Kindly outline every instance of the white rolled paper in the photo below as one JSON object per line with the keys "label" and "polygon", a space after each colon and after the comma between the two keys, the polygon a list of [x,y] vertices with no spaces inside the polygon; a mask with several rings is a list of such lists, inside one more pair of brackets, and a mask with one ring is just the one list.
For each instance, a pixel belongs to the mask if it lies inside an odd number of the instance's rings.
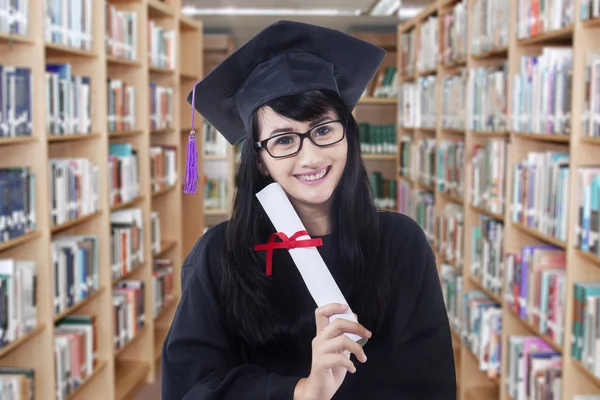
{"label": "white rolled paper", "polygon": [[[306,285],[318,307],[332,303],[348,304],[316,247],[302,247],[288,250]],[[255,195],[258,199],[277,231],[282,232],[289,237],[299,231],[305,230],[304,226],[281,186],[276,182],[269,185]],[[346,313],[333,315],[330,319],[330,323],[339,317],[356,322],[357,321],[350,307]],[[352,333],[345,333],[351,340],[364,342],[363,338]],[[297,237],[297,240],[310,239],[308,235]]]}

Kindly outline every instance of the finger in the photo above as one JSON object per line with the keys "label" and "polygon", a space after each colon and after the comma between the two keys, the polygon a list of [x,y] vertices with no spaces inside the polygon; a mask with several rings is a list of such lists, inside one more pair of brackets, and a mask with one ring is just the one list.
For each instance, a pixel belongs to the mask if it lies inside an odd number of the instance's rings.
{"label": "finger", "polygon": [[345,356],[341,354],[327,354],[319,357],[314,366],[313,369],[318,370],[322,370],[331,369],[337,367],[342,367],[346,369],[351,373],[356,373],[356,368],[354,364],[350,359]]}
{"label": "finger", "polygon": [[353,333],[361,337],[366,338],[371,338],[371,332],[366,329],[362,324],[342,318],[337,318],[335,321],[325,327],[322,331],[320,335],[323,340],[331,339],[345,333]]}
{"label": "finger", "polygon": [[321,346],[315,350],[319,354],[336,353],[340,353],[344,351],[347,351],[355,355],[358,360],[363,363],[366,362],[367,358],[363,348],[360,344],[351,339],[344,335],[342,335],[333,339],[323,342]]}
{"label": "finger", "polygon": [[336,303],[331,303],[320,307],[315,310],[315,315],[317,334],[323,330],[329,323],[329,317],[336,314],[342,314],[348,310],[348,306],[344,304]]}

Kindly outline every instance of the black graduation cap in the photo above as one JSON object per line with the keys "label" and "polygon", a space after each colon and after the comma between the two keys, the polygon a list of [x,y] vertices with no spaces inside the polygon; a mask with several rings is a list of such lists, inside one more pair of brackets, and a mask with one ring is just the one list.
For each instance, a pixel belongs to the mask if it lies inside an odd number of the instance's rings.
{"label": "black graduation cap", "polygon": [[[257,108],[271,100],[284,96],[300,94],[311,90],[328,89],[338,92],[349,109],[353,109],[387,53],[379,47],[334,29],[303,23],[283,20],[268,26],[227,58],[201,81],[197,83],[186,100],[218,131],[233,145],[245,138],[249,129],[250,117]],[[194,163],[190,158],[195,156],[195,151],[188,151],[188,161]]]}

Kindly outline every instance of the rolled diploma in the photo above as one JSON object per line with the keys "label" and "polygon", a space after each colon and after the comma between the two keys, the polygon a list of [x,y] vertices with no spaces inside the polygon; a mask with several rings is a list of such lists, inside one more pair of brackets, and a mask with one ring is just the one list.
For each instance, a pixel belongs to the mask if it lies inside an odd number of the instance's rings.
{"label": "rolled diploma", "polygon": [[[315,302],[319,307],[332,303],[348,304],[326,265],[316,247],[305,247],[301,248],[289,249],[290,254]],[[298,231],[306,230],[287,196],[279,184],[275,182],[269,185],[255,195],[258,199],[277,231],[282,232],[289,237]],[[343,318],[356,322],[358,322],[349,306],[348,312],[341,314],[337,314],[330,317],[330,323],[339,318]],[[362,344],[366,343],[365,339],[353,333],[345,333],[349,338]],[[298,238],[297,240],[309,239],[309,236],[305,235]]]}

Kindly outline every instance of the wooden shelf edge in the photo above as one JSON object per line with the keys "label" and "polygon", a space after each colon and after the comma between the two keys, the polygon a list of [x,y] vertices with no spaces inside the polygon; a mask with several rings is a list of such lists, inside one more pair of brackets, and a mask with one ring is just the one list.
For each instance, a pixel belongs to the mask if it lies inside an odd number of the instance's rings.
{"label": "wooden shelf edge", "polygon": [[205,216],[218,216],[229,215],[229,212],[231,211],[224,209],[204,209],[204,212]]}
{"label": "wooden shelf edge", "polygon": [[570,140],[570,136],[566,136],[562,135],[547,133],[530,133],[512,131],[512,136],[525,140],[541,142],[553,142],[560,143],[569,144]]}
{"label": "wooden shelf edge", "polygon": [[[466,348],[466,352],[479,364],[479,359],[477,355],[467,346],[465,345],[466,346],[461,346],[461,350]],[[500,381],[498,377],[490,377],[487,373],[487,371],[483,371],[479,371],[486,376],[489,381],[490,381],[496,385],[499,385]]]}
{"label": "wooden shelf edge", "polygon": [[395,161],[396,159],[396,155],[394,154],[375,154],[363,153],[362,156],[363,160],[376,161]]}
{"label": "wooden shelf edge", "polygon": [[46,49],[46,56],[49,52],[52,53],[59,53],[67,55],[76,56],[80,56],[84,57],[93,58],[97,57],[97,55],[91,51],[84,50],[75,48],[60,44],[46,42],[44,45]]}
{"label": "wooden shelf edge", "polygon": [[501,222],[504,222],[504,216],[500,214],[490,211],[487,210],[483,208],[470,204],[471,209],[480,214],[485,215],[491,218]]}
{"label": "wooden shelf edge", "polygon": [[536,44],[541,44],[554,41],[560,40],[573,39],[574,27],[575,26],[572,25],[556,30],[544,32],[532,37],[524,38],[521,39],[517,38],[517,45],[523,46],[527,45]]}
{"label": "wooden shelf edge", "polygon": [[62,311],[58,314],[53,316],[54,322],[58,322],[65,317],[77,311],[85,306],[101,295],[105,289],[104,287],[100,287],[99,289],[91,293],[85,298],[81,300],[75,304],[73,306]]}
{"label": "wooden shelf edge", "polygon": [[136,67],[140,67],[142,64],[137,60],[132,60],[124,58],[120,58],[120,57],[107,54],[106,59],[108,64],[124,66]]}
{"label": "wooden shelf edge", "polygon": [[443,192],[445,191],[436,190],[436,193],[439,193],[443,198],[456,204],[463,205],[464,207],[464,200],[461,198],[451,193]]}
{"label": "wooden shelf edge", "polygon": [[86,378],[84,382],[71,393],[66,399],[69,400],[76,398],[96,377],[100,375],[100,374],[105,368],[108,364],[108,362],[103,360],[99,360],[93,372]]}
{"label": "wooden shelf edge", "polygon": [[109,132],[109,138],[116,138],[140,135],[144,134],[144,130],[131,130],[129,131],[125,131]]}
{"label": "wooden shelf edge", "polygon": [[155,321],[158,321],[164,316],[174,307],[178,304],[179,299],[177,296],[173,296],[173,298],[166,304],[164,306],[154,318]]}
{"label": "wooden shelf edge", "polygon": [[29,136],[24,136],[5,138],[6,137],[0,138],[0,147],[5,146],[12,146],[31,143],[37,141],[38,139],[36,136],[33,135]]}
{"label": "wooden shelf edge", "polygon": [[142,262],[136,266],[132,268],[132,269],[121,276],[117,278],[113,278],[111,284],[113,286],[121,281],[126,280],[140,271],[145,267],[146,263]]}
{"label": "wooden shelf edge", "polygon": [[508,312],[525,328],[530,331],[534,335],[539,337],[549,344],[554,350],[563,354],[564,350],[563,346],[558,344],[549,336],[541,332],[534,326],[528,321],[522,318],[518,315],[513,312],[512,310],[508,309]]}
{"label": "wooden shelf edge", "polygon": [[478,60],[483,60],[487,59],[492,58],[506,57],[508,53],[508,47],[498,47],[500,48],[489,50],[487,51],[482,53],[476,54],[471,53],[470,55],[473,59]]}
{"label": "wooden shelf edge", "polygon": [[553,245],[562,249],[566,249],[567,246],[565,242],[561,240],[547,235],[542,233],[519,222],[513,221],[511,220],[512,225],[516,228],[522,232],[527,234],[539,240]]}
{"label": "wooden shelf edge", "polygon": [[51,226],[51,233],[54,234],[58,233],[89,221],[100,215],[103,211],[99,210],[89,214],[79,217],[61,224],[57,225]]}
{"label": "wooden shelf edge", "polygon": [[588,251],[585,251],[580,249],[576,247],[574,247],[575,253],[580,257],[600,268],[600,257]]}
{"label": "wooden shelf edge", "polygon": [[578,370],[584,375],[595,385],[600,389],[600,377],[595,376],[594,373],[587,368],[579,361],[575,359],[571,358],[571,362],[575,365],[576,369]]}
{"label": "wooden shelf edge", "polygon": [[9,250],[27,243],[36,239],[42,235],[38,230],[34,231],[0,244],[0,253]]}
{"label": "wooden shelf edge", "polygon": [[490,289],[486,288],[480,280],[473,276],[469,275],[469,278],[470,282],[476,286],[488,296],[493,300],[495,300],[502,307],[503,303],[500,295],[493,293]]}
{"label": "wooden shelf edge", "polygon": [[74,134],[66,134],[62,135],[52,134],[47,134],[48,142],[51,143],[57,143],[72,142],[77,141],[92,140],[101,137],[101,133],[76,133]]}
{"label": "wooden shelf edge", "polygon": [[159,258],[163,257],[166,253],[173,249],[177,244],[177,241],[173,240],[162,240],[161,243],[161,247],[160,251],[153,255],[153,258]]}
{"label": "wooden shelf edge", "polygon": [[142,336],[148,331],[148,326],[145,324],[134,336],[134,337],[124,344],[123,347],[116,349],[115,347],[115,353],[114,357],[117,358],[130,348],[135,342],[139,341]]}
{"label": "wooden shelf edge", "polygon": [[129,201],[120,203],[116,205],[111,206],[110,210],[112,211],[110,212],[126,208],[142,202],[146,199],[144,195],[141,195]]}
{"label": "wooden shelf edge", "polygon": [[46,324],[42,322],[38,322],[37,327],[30,332],[16,339],[2,348],[0,348],[0,359],[4,358],[9,354],[15,351],[32,340],[40,334],[45,328]]}
{"label": "wooden shelf edge", "polygon": [[33,40],[28,36],[18,34],[14,34],[3,32],[1,33],[0,34],[0,40],[1,42],[12,43],[17,43],[30,45],[34,43],[34,40]]}
{"label": "wooden shelf edge", "polygon": [[387,98],[371,97],[365,96],[367,97],[361,97],[358,102],[358,104],[365,105],[396,105],[397,103],[397,98]]}

